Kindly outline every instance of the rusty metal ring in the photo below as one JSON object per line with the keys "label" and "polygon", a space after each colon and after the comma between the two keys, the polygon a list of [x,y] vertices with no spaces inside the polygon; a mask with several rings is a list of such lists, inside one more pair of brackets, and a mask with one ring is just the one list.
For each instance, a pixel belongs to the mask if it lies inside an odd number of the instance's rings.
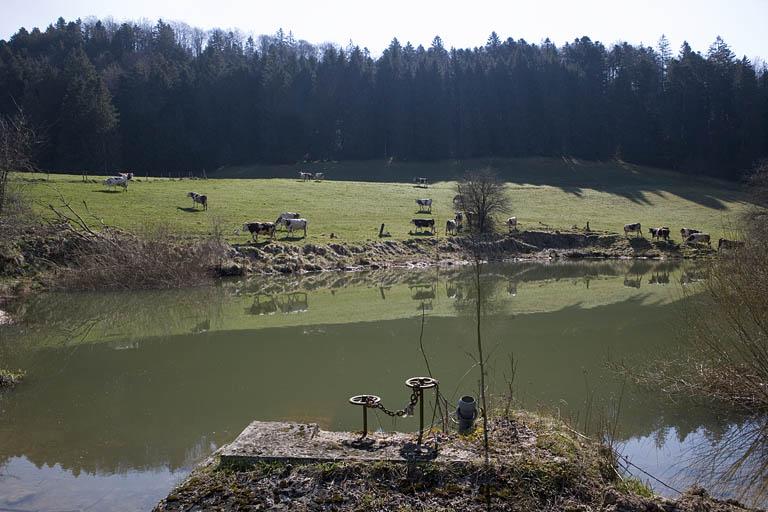
{"label": "rusty metal ring", "polygon": [[431,377],[411,377],[405,381],[405,385],[410,388],[415,389],[427,389],[432,388],[438,385],[439,381]]}
{"label": "rusty metal ring", "polygon": [[357,395],[349,398],[349,403],[356,405],[364,406],[370,408],[374,408],[378,406],[381,402],[381,398],[375,395]]}

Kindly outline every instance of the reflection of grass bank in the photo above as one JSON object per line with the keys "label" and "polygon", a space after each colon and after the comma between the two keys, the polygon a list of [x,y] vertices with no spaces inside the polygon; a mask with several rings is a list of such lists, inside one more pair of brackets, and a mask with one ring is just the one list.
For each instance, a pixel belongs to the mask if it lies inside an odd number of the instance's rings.
{"label": "reflection of grass bank", "polygon": [[[18,326],[6,327],[9,337],[15,337],[15,333],[38,346],[55,346],[108,341],[122,341],[193,333],[255,330],[268,328],[386,321],[419,316],[424,305],[428,316],[452,317],[470,314],[472,299],[471,271],[467,268],[454,269],[422,269],[343,273],[323,273],[300,276],[267,278],[263,277],[225,283],[221,286],[178,290],[66,293],[52,293],[32,299],[26,304]],[[484,302],[495,315],[518,315],[557,311],[569,308],[593,308],[632,300],[642,304],[669,303],[678,298],[674,286],[686,272],[661,262],[668,285],[647,284],[648,277],[640,289],[625,285],[627,272],[663,273],[654,266],[641,269],[626,262],[594,263],[490,265],[483,287],[487,292]]]}
{"label": "reflection of grass bank", "polygon": [[[157,506],[157,511],[251,508],[255,509],[326,510],[456,510],[476,511],[497,510],[529,511],[534,510],[621,510],[625,511],[672,510],[683,512],[706,510],[723,512],[741,510],[737,505],[717,502],[707,497],[706,493],[688,494],[676,501],[654,497],[646,486],[635,480],[620,477],[615,470],[615,461],[603,447],[580,436],[556,420],[528,413],[515,412],[493,421],[490,435],[493,449],[491,465],[475,463],[432,463],[408,464],[392,462],[321,462],[304,464],[276,462],[259,463],[254,466],[220,467],[215,456],[200,467]],[[475,452],[479,461],[482,453],[482,436],[476,432],[465,438],[453,433],[436,435],[443,451],[454,445]]]}

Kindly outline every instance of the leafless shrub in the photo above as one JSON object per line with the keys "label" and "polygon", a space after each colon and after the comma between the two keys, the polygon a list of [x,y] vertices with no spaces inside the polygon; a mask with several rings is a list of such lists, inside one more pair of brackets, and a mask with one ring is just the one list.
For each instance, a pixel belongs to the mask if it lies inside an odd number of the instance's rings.
{"label": "leafless shrub", "polygon": [[749,240],[744,247],[721,257],[710,264],[706,281],[702,284],[704,292],[695,297],[690,323],[697,352],[702,358],[698,372],[705,389],[716,389],[719,396],[748,407],[768,410],[768,299],[768,252],[762,240]]}
{"label": "leafless shrub", "polygon": [[484,170],[468,171],[457,185],[457,194],[459,205],[464,212],[468,212],[468,222],[473,234],[481,236],[494,232],[495,216],[510,212],[510,201],[505,189],[505,185],[491,169],[482,169]]}
{"label": "leafless shrub", "polygon": [[59,269],[54,275],[52,282],[53,287],[76,290],[171,288],[196,286],[210,282],[213,277],[212,271],[222,259],[222,246],[216,240],[206,240],[182,243],[174,239],[167,227],[146,228],[139,236],[111,230],[103,231],[100,236],[81,240],[77,243],[72,265]]}
{"label": "leafless shrub", "polygon": [[9,176],[12,171],[27,171],[34,170],[33,149],[38,142],[38,138],[34,130],[28,122],[23,112],[20,108],[15,116],[0,116],[0,213],[2,215],[6,201],[6,193]]}
{"label": "leafless shrub", "polygon": [[477,355],[476,363],[480,371],[479,383],[481,404],[484,412],[482,416],[484,457],[486,465],[489,461],[489,448],[487,388],[486,384],[487,372],[486,365],[487,361],[482,338],[482,318],[484,309],[482,276],[484,240],[493,234],[495,216],[510,211],[510,204],[503,182],[489,169],[474,171],[468,171],[457,185],[458,206],[465,212],[470,230],[469,242],[474,262],[475,309]]}

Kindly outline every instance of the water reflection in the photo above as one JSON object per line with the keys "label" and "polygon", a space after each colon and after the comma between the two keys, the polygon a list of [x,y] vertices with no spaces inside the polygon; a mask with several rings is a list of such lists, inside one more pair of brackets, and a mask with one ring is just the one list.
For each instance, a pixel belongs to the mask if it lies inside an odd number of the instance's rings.
{"label": "water reflection", "polygon": [[704,442],[693,444],[689,460],[691,471],[698,481],[706,483],[714,492],[748,502],[754,506],[760,506],[768,495],[768,424],[765,418],[749,418],[742,422],[733,424],[721,435],[709,438]]}
{"label": "water reflection", "polygon": [[[72,476],[144,475],[160,471],[174,476],[238,433],[253,419],[315,421],[328,428],[358,429],[359,413],[346,404],[346,396],[374,390],[387,403],[399,404],[404,398],[403,378],[424,373],[424,360],[418,345],[422,311],[427,312],[423,343],[434,374],[440,377],[452,399],[477,387],[467,353],[473,350],[474,278],[471,266],[391,272],[327,273],[297,277],[235,281],[190,293],[186,291],[69,294],[40,297],[15,313],[19,323],[1,328],[0,358],[9,366],[28,369],[28,382],[0,400],[0,464],[12,473],[24,464],[58,469]],[[642,363],[665,349],[673,338],[680,283],[694,282],[698,269],[667,262],[621,262],[489,265],[483,277],[486,337],[493,352],[490,371],[492,391],[505,391],[504,373],[512,356],[518,365],[515,387],[525,405],[549,407],[575,417],[583,408],[588,386],[608,398],[619,391],[619,383],[604,365],[609,358]],[[719,440],[744,419],[694,404],[670,403],[647,390],[633,390],[625,400],[618,430],[631,455],[653,454],[667,472],[677,461],[687,439],[697,434]],[[388,418],[375,416],[371,421],[383,428],[416,429],[410,418],[393,424]],[[27,486],[40,480],[53,497],[59,483],[42,470]],[[10,487],[8,480],[0,477],[0,497]],[[94,499],[85,486],[82,503]],[[691,483],[698,476],[688,471],[684,482]],[[641,441],[666,450],[641,446]]]}

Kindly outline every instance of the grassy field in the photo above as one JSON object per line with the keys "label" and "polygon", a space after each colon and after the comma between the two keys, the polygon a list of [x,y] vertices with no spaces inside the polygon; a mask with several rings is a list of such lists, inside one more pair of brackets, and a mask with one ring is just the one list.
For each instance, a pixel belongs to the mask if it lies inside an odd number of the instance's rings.
{"label": "grassy field", "polygon": [[[108,224],[131,230],[165,225],[180,235],[192,237],[212,233],[214,224],[218,224],[229,241],[246,241],[248,235],[235,232],[247,220],[273,221],[281,211],[298,211],[310,221],[308,242],[328,242],[332,233],[342,241],[356,242],[376,238],[381,222],[396,240],[410,237],[410,219],[417,216],[415,199],[428,196],[434,200],[433,213],[442,237],[445,220],[453,215],[451,200],[455,192],[455,178],[466,169],[492,166],[507,181],[513,209],[522,229],[538,228],[543,224],[556,228],[582,227],[589,221],[591,229],[620,232],[625,223],[640,222],[645,226],[669,225],[675,234],[681,226],[694,227],[709,232],[714,239],[730,233],[740,212],[747,206],[745,193],[737,184],[687,176],[673,172],[614,162],[603,163],[540,158],[491,161],[412,163],[352,162],[289,166],[264,166],[223,168],[208,175],[217,179],[197,180],[138,177],[127,193],[106,190],[100,183],[85,182],[77,175],[14,174],[13,185],[23,191],[38,210],[45,213],[49,204],[60,204],[59,193],[74,207],[84,211],[83,200],[92,212]],[[325,170],[328,180],[322,182],[303,182],[295,178],[297,169]],[[209,195],[209,211],[193,210],[191,200],[185,196],[189,190]],[[427,176],[434,180],[428,189],[416,188],[411,181],[413,176]],[[363,181],[369,177],[382,181]]]}

